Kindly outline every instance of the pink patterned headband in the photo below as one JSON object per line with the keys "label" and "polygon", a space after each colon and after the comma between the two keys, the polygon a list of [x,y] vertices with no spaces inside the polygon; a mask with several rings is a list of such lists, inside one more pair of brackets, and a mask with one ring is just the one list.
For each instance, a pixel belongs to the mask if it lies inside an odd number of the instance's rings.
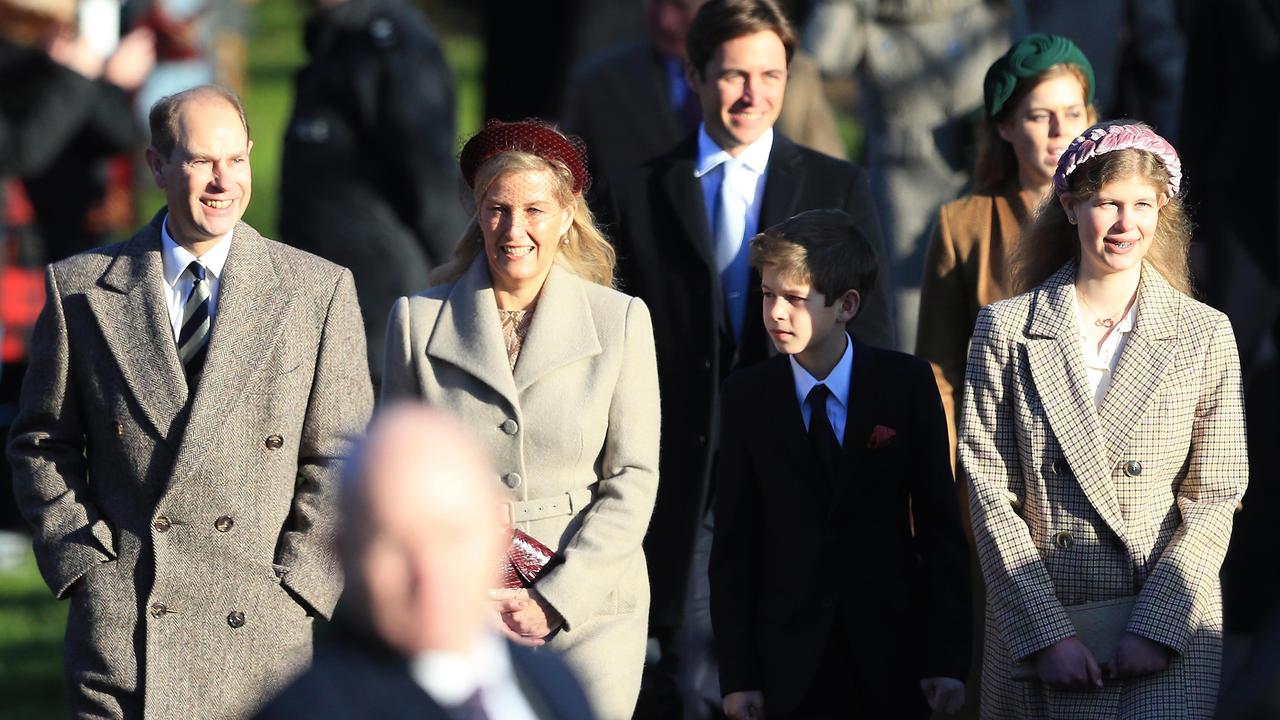
{"label": "pink patterned headband", "polygon": [[1068,178],[1078,167],[1096,156],[1123,149],[1135,149],[1150,152],[1162,161],[1169,175],[1168,197],[1175,197],[1179,191],[1182,175],[1180,159],[1172,146],[1145,124],[1113,124],[1094,125],[1071,143],[1059,159],[1053,181],[1055,194],[1060,197],[1069,192]]}

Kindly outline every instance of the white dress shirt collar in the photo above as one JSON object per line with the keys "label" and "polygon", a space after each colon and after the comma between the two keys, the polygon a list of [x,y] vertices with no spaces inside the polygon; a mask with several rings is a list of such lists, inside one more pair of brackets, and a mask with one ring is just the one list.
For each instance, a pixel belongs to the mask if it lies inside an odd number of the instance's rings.
{"label": "white dress shirt collar", "polygon": [[717,144],[706,131],[705,123],[700,123],[697,137],[697,160],[695,166],[695,177],[701,178],[715,168],[732,159],[751,170],[757,175],[763,175],[766,171],[775,133],[771,127],[759,138],[745,149],[735,158]]}
{"label": "white dress shirt collar", "polygon": [[410,672],[415,681],[436,702],[447,707],[455,707],[465,702],[480,689],[486,713],[490,716],[522,720],[535,718],[535,714],[519,688],[509,651],[504,641],[492,633],[484,632],[467,652],[428,651],[410,659]]}
{"label": "white dress shirt collar", "polygon": [[167,214],[162,223],[161,241],[162,245],[163,274],[166,283],[171,287],[176,287],[178,281],[191,262],[198,259],[205,268],[207,273],[211,273],[215,278],[220,279],[230,250],[231,240],[234,230],[230,231],[211,249],[198,258],[174,240],[167,229]]}

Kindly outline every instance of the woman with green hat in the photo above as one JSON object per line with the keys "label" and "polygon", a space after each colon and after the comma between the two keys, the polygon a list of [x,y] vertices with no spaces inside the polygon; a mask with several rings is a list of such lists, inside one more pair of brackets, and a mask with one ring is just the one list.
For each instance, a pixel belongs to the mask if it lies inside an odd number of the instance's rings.
{"label": "woman with green hat", "polygon": [[[942,206],[934,226],[924,268],[916,353],[931,362],[946,412],[953,451],[956,443],[956,419],[970,335],[980,307],[1011,296],[1008,258],[1023,229],[1049,192],[1059,156],[1073,139],[1095,121],[1093,70],[1088,60],[1074,43],[1064,37],[1034,34],[1020,40],[989,68],[984,81],[984,111],[973,193]],[[961,486],[962,508],[967,507],[966,490]]]}

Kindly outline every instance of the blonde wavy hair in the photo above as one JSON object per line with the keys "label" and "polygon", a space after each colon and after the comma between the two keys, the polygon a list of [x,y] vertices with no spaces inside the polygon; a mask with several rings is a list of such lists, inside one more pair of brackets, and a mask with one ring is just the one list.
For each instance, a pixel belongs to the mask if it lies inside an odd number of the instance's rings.
{"label": "blonde wavy hair", "polygon": [[484,162],[477,170],[471,199],[473,208],[472,216],[450,260],[436,269],[431,276],[432,286],[455,281],[463,275],[483,250],[484,237],[473,212],[494,182],[505,175],[515,172],[550,170],[555,181],[552,188],[554,196],[562,206],[575,206],[574,219],[555,257],[555,262],[585,280],[611,288],[615,287],[616,251],[597,226],[583,195],[573,193],[574,176],[567,166],[560,162],[522,151],[508,151],[497,155]]}
{"label": "blonde wavy hair", "polygon": [[[1027,292],[1046,280],[1067,261],[1080,261],[1080,244],[1077,226],[1070,223],[1062,204],[1052,192],[1042,204],[1034,220],[1012,253],[1012,277],[1014,294]],[[1113,181],[1136,176],[1149,182],[1162,197],[1169,185],[1169,174],[1163,162],[1151,152],[1129,148],[1096,156],[1077,168],[1069,177],[1070,197],[1077,203],[1089,200],[1105,185]],[[1143,262],[1155,269],[1177,290],[1190,297],[1194,297],[1188,259],[1192,228],[1180,196],[1174,195],[1160,208],[1154,238]]]}

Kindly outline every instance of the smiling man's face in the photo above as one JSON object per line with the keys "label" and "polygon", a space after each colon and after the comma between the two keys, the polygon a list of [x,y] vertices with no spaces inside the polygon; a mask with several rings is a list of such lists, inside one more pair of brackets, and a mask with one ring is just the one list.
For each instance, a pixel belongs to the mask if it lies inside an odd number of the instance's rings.
{"label": "smiling man's face", "polygon": [[168,211],[167,229],[175,241],[199,255],[232,230],[243,215],[251,196],[251,174],[249,156],[252,145],[238,111],[225,99],[215,96],[196,96],[186,101],[178,111],[176,143],[169,157],[164,159],[155,148],[148,148],[147,159],[157,186],[165,192]]}
{"label": "smiling man's face", "polygon": [[767,30],[734,38],[722,44],[700,75],[694,68],[689,71],[689,82],[698,94],[707,133],[720,147],[735,156],[762,136],[776,121],[781,110],[787,81],[787,58],[784,44],[775,32]]}

